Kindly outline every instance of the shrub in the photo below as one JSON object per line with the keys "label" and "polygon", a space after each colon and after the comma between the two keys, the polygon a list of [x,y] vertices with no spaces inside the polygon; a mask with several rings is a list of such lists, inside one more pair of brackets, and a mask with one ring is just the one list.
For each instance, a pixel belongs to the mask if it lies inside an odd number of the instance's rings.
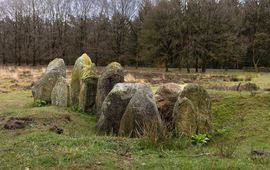
{"label": "shrub", "polygon": [[35,99],[33,106],[36,107],[43,107],[47,105],[48,103],[46,101],[42,100],[38,100],[40,99],[36,100]]}
{"label": "shrub", "polygon": [[205,145],[210,141],[210,137],[206,134],[196,134],[198,135],[193,135],[192,138],[192,143],[196,145],[203,146],[201,145]]}
{"label": "shrub", "polygon": [[83,111],[78,105],[74,105],[73,107],[72,105],[72,111],[80,113],[83,113]]}

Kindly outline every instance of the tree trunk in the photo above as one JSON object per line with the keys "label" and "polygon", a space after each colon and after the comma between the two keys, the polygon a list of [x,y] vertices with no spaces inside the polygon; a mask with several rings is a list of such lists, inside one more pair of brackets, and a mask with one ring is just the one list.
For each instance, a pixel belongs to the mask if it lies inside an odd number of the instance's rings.
{"label": "tree trunk", "polygon": [[255,71],[258,72],[258,62],[256,61],[255,50],[254,44],[254,40],[253,38],[252,47],[252,59]]}
{"label": "tree trunk", "polygon": [[202,61],[202,73],[206,73],[206,62],[204,58]]}
{"label": "tree trunk", "polygon": [[139,60],[138,62],[139,58],[137,54],[136,56],[136,69],[138,69],[139,65]]}
{"label": "tree trunk", "polygon": [[169,72],[168,59],[169,58],[166,58],[165,63],[165,71],[168,72]]}
{"label": "tree trunk", "polygon": [[190,73],[191,71],[190,72],[190,67],[191,66],[187,65],[187,72]]}
{"label": "tree trunk", "polygon": [[3,65],[6,65],[6,59],[5,54],[3,49],[2,56],[2,61]]}
{"label": "tree trunk", "polygon": [[196,57],[196,64],[195,65],[196,73],[198,73],[198,68],[199,70],[198,66],[199,68],[199,59],[200,58]]}

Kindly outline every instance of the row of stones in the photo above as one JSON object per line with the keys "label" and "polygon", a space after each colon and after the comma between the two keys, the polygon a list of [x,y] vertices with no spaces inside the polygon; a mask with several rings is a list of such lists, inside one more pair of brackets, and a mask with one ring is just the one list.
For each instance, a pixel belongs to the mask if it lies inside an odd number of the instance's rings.
{"label": "row of stones", "polygon": [[191,84],[184,87],[172,83],[161,85],[155,95],[149,87],[144,84],[136,83],[124,83],[124,76],[123,69],[119,63],[112,63],[106,67],[99,78],[95,66],[87,54],[84,54],[76,60],[72,73],[71,85],[69,86],[66,80],[66,70],[64,61],[61,59],[56,59],[50,63],[44,75],[34,85],[32,89],[33,95],[35,100],[44,100],[58,106],[69,106],[67,105],[77,106],[85,112],[96,113],[98,119],[97,128],[108,133],[113,133],[126,136],[138,136],[143,135],[145,128],[152,126],[166,126],[169,130],[174,132],[178,135],[191,135],[195,133],[207,133],[211,131],[211,100],[205,89],[197,85]]}
{"label": "row of stones", "polygon": [[66,78],[66,67],[63,59],[57,58],[50,62],[45,72],[40,79],[36,82],[32,88],[32,93],[35,100],[42,100],[57,106],[75,106],[79,107],[82,111],[92,113],[96,112],[96,106],[100,108],[103,100],[113,87],[117,83],[124,81],[123,74],[123,70],[120,64],[116,63],[111,63],[105,70],[103,77],[98,77],[95,65],[87,54],[84,54],[76,60],[72,73],[71,84],[68,84]]}
{"label": "row of stones", "polygon": [[97,128],[108,133],[112,132],[119,135],[135,137],[144,135],[145,130],[152,130],[148,128],[166,127],[166,132],[171,132],[177,136],[185,135],[190,136],[194,134],[202,133],[202,134],[211,132],[211,122],[212,118],[211,113],[211,101],[207,91],[198,85],[192,84],[182,86],[172,83],[165,84],[160,86],[154,95],[152,91],[148,86],[138,83],[120,83],[115,85],[104,101],[101,108],[99,120],[97,124]]}

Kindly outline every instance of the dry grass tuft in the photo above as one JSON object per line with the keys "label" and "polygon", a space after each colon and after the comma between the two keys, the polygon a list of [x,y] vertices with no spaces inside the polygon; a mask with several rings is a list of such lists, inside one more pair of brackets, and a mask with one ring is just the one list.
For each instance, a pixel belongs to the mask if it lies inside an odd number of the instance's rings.
{"label": "dry grass tuft", "polygon": [[169,128],[162,123],[154,121],[149,122],[145,123],[144,123],[142,128],[138,131],[137,130],[136,136],[137,136],[142,139],[143,139],[143,141],[151,145],[158,146],[163,144],[170,140],[173,136],[173,134],[169,129]]}

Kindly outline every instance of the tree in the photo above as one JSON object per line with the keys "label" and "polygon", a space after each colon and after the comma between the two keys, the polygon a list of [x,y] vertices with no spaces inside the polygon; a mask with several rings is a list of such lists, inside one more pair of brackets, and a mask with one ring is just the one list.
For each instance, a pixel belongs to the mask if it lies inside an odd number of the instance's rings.
{"label": "tree", "polygon": [[269,8],[270,2],[266,0],[246,0],[245,3],[245,12],[244,25],[244,29],[243,33],[248,39],[248,51],[249,51],[248,55],[250,55],[252,59],[252,63],[256,71],[258,71],[259,64],[263,57],[267,57],[270,51],[266,49],[270,48],[266,46],[268,45],[264,45],[265,42],[267,44],[269,37],[269,17],[270,19]]}
{"label": "tree", "polygon": [[170,67],[186,68],[189,73],[194,66],[197,73],[201,69],[203,73],[208,68],[219,68],[228,69],[232,68],[253,67],[257,70],[261,67],[270,67],[270,45],[269,41],[270,31],[270,0],[264,0],[136,0],[1,0],[0,5],[0,55],[2,64],[26,64],[37,65],[46,64],[55,57],[61,57],[69,64],[73,64],[77,57],[84,52],[89,53],[94,62],[99,65],[105,65],[113,61],[119,61],[122,65],[143,66],[149,66],[164,65],[167,72]]}
{"label": "tree", "polygon": [[175,50],[179,42],[177,29],[179,20],[178,15],[180,10],[178,6],[173,3],[166,1],[160,1],[156,6],[152,8],[152,10],[147,13],[142,24],[140,39],[140,47],[142,47],[140,55],[145,56],[151,58],[150,62],[158,63],[152,59],[154,59],[165,63],[166,72],[169,68],[170,61],[172,61],[177,54],[179,50]]}

